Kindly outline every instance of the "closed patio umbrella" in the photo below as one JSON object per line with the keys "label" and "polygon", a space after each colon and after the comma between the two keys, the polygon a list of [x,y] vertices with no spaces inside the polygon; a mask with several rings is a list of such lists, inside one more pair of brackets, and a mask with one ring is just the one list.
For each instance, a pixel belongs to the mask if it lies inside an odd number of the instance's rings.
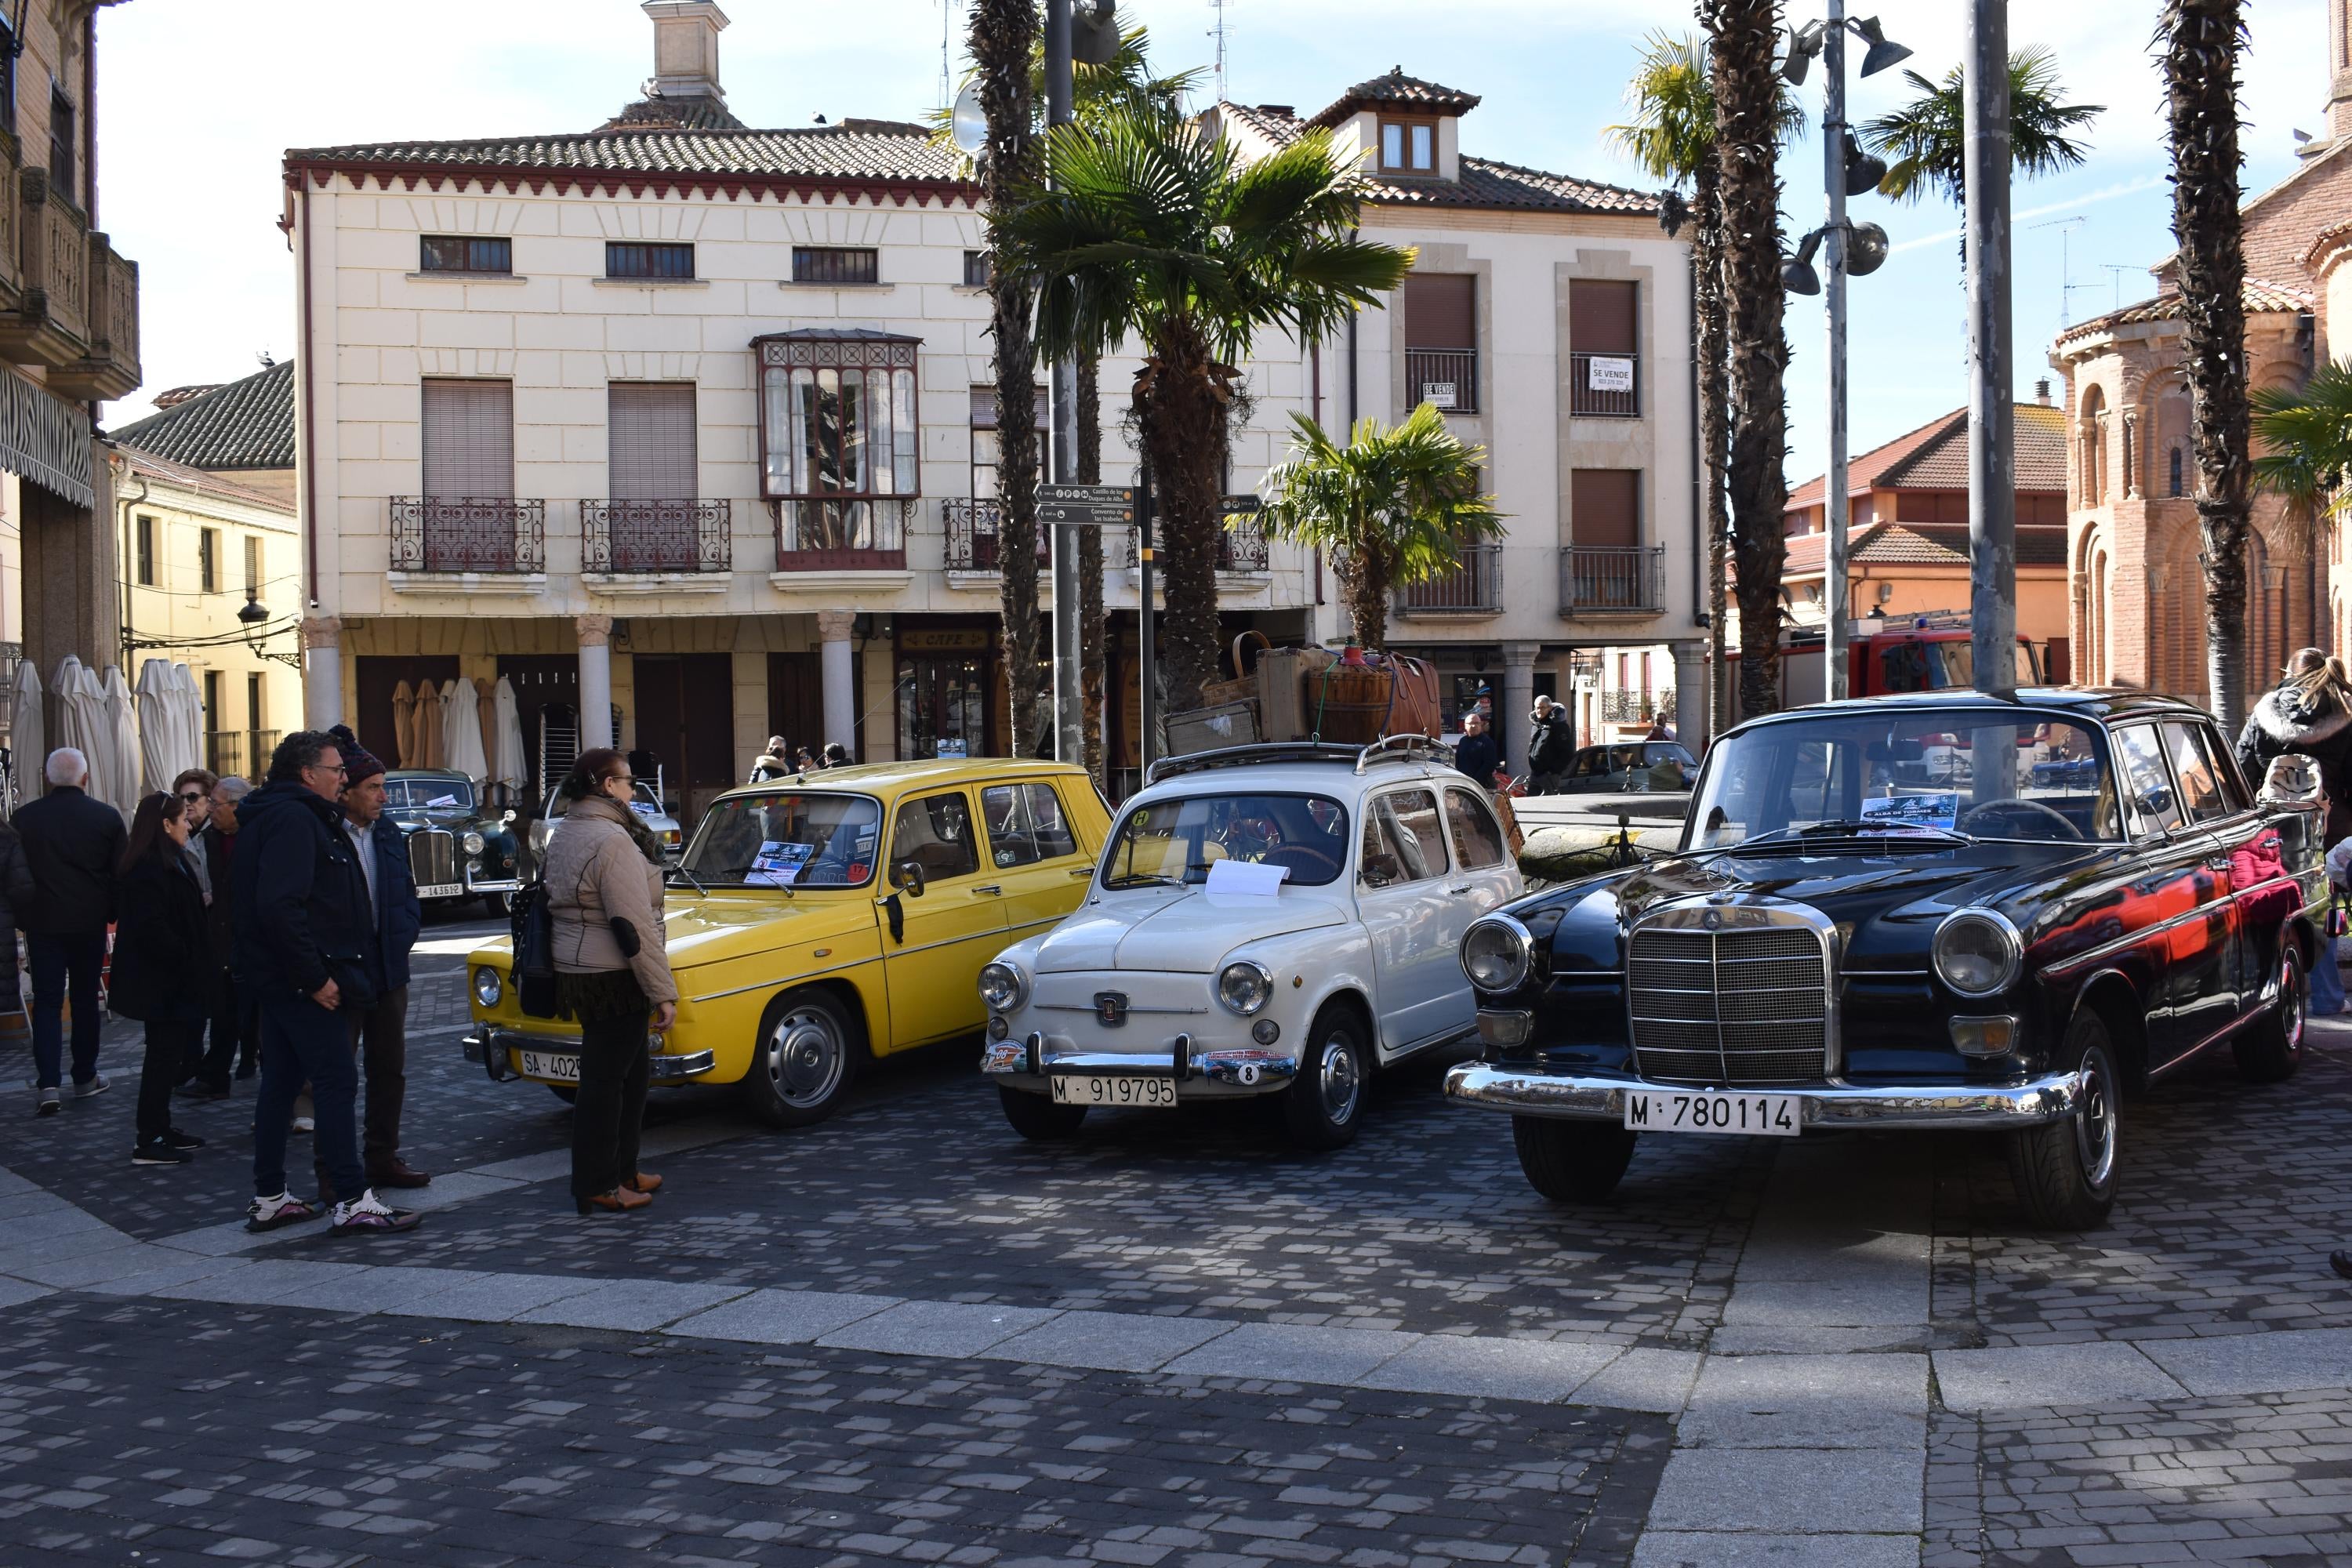
{"label": "closed patio umbrella", "polygon": [[439,692],[430,679],[417,682],[414,717],[414,751],[405,764],[413,768],[440,767],[443,754],[444,719]]}
{"label": "closed patio umbrella", "polygon": [[205,737],[208,724],[195,672],[186,663],[175,661],[171,668],[173,698],[173,710],[177,721],[187,767],[208,766],[205,755]]}
{"label": "closed patio umbrella", "polygon": [[100,680],[103,719],[107,732],[105,746],[109,788],[108,799],[128,818],[134,812],[140,795],[141,757],[132,696],[119,667],[108,666]]}
{"label": "closed patio umbrella", "polygon": [[395,685],[391,698],[394,727],[394,765],[404,767],[414,766],[416,698],[408,682],[404,679]]}
{"label": "closed patio umbrella", "polygon": [[145,792],[166,792],[183,766],[176,762],[179,722],[172,710],[173,695],[169,659],[151,657],[142,662],[135,694],[139,759]]}
{"label": "closed patio umbrella", "polygon": [[446,683],[442,700],[444,719],[444,758],[439,765],[460,772],[478,782],[485,778],[488,770],[481,742],[481,723],[477,689],[472,683],[461,678]]}
{"label": "closed patio umbrella", "polygon": [[11,744],[16,791],[12,806],[38,797],[45,788],[42,774],[47,751],[43,707],[44,689],[33,663],[21,658],[16,667],[11,721]]}
{"label": "closed patio umbrella", "polygon": [[476,694],[480,739],[485,763],[485,779],[492,775],[490,763],[495,757],[497,742],[496,724],[495,688],[493,681],[486,678],[476,678],[472,682]]}
{"label": "closed patio umbrella", "polygon": [[519,713],[519,705],[509,680],[502,675],[497,681],[493,695],[495,742],[491,752],[491,777],[511,790],[520,790],[528,782],[528,751]]}
{"label": "closed patio umbrella", "polygon": [[68,656],[58,667],[53,684],[57,699],[57,729],[50,740],[52,749],[72,748],[81,752],[89,765],[89,794],[100,797],[104,780],[100,767],[102,746],[102,699],[97,681],[75,656]]}

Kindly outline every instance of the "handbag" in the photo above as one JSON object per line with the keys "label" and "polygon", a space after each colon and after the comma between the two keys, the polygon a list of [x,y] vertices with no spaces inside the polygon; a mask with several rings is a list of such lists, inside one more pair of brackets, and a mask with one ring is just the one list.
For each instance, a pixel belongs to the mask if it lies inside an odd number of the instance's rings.
{"label": "handbag", "polygon": [[510,921],[514,962],[513,979],[519,1008],[527,1016],[551,1019],[560,1016],[552,952],[551,915],[544,881],[531,885],[514,903]]}

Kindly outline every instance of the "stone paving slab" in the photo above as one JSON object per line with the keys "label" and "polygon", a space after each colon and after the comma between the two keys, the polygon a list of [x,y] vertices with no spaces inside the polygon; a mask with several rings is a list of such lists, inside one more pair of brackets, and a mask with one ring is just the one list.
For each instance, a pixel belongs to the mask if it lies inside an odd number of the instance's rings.
{"label": "stone paving slab", "polygon": [[1651,1531],[1643,1534],[1633,1559],[1633,1568],[1917,1568],[1921,1561],[1920,1542],[1913,1535],[1798,1534],[1763,1536],[1739,1533]]}
{"label": "stone paving slab", "polygon": [[1379,1368],[1425,1342],[1424,1337],[1391,1331],[1349,1330],[1286,1324],[1243,1323],[1167,1363],[1161,1370],[1172,1374],[1223,1375],[1263,1381],[1345,1384],[1361,1382]]}
{"label": "stone paving slab", "polygon": [[52,1293],[49,1288],[14,1279],[0,1279],[0,1308],[11,1308],[37,1300]]}
{"label": "stone paving slab", "polygon": [[575,1327],[638,1331],[656,1330],[745,1293],[738,1288],[714,1285],[693,1285],[655,1280],[608,1280],[593,1282],[591,1288],[557,1298],[543,1305],[517,1312],[507,1321],[517,1323],[562,1324]]}
{"label": "stone paving slab", "polygon": [[666,1331],[669,1334],[753,1343],[793,1344],[811,1342],[829,1333],[901,1303],[896,1298],[765,1289],[752,1291],[671,1324]]}
{"label": "stone paving slab", "polygon": [[520,1314],[593,1289],[598,1281],[567,1277],[415,1268],[387,1268],[371,1284],[381,1295],[377,1310],[401,1315],[485,1322],[506,1322]]}
{"label": "stone paving slab", "polygon": [[1677,1449],[1669,1458],[1649,1519],[1651,1531],[1743,1531],[1775,1535],[1916,1533],[1921,1529],[1922,1455],[1876,1450],[1772,1449]]}
{"label": "stone paving slab", "polygon": [[1676,1447],[1865,1449],[1923,1446],[1928,1406],[1928,1359],[1922,1354],[1708,1356],[1677,1427]]}
{"label": "stone paving slab", "polygon": [[[1229,1326],[1212,1320],[1091,1311],[1069,1311],[1057,1314],[1034,1327],[978,1352],[982,1356],[1042,1365],[1141,1373],[1153,1371],[1229,1333]],[[1229,1366],[1224,1375],[1263,1375]]]}
{"label": "stone paving slab", "polygon": [[936,1301],[907,1301],[856,1321],[820,1338],[816,1342],[824,1347],[876,1351],[898,1355],[963,1357],[975,1355],[1057,1315],[1050,1310]]}
{"label": "stone paving slab", "polygon": [[1572,1392],[1575,1403],[1597,1406],[1672,1414],[1684,1408],[1705,1357],[1694,1352],[1636,1347],[1607,1364]]}
{"label": "stone paving slab", "polygon": [[2352,1386],[2352,1330],[2283,1330],[2214,1338],[2145,1342],[2138,1347],[2147,1357],[2195,1396],[2282,1393],[2305,1389],[2342,1389]]}
{"label": "stone paving slab", "polygon": [[1942,1402],[1951,1409],[1972,1412],[2001,1409],[2118,1404],[2135,1400],[2184,1396],[2183,1387],[2133,1345],[2116,1343],[1937,1352],[1932,1357]]}
{"label": "stone paving slab", "polygon": [[1460,1394],[1549,1403],[1565,1400],[1619,1354],[1608,1347],[1516,1340],[1476,1339],[1431,1334],[1369,1373],[1360,1380],[1365,1387]]}

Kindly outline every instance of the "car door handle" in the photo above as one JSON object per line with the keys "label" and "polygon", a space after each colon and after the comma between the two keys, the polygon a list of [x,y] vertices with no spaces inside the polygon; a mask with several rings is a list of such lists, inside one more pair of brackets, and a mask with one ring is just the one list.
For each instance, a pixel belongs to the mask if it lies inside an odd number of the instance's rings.
{"label": "car door handle", "polygon": [[1093,874],[1093,868],[1089,866],[1072,868],[1067,871],[1066,875],[1073,878],[1090,878]]}
{"label": "car door handle", "polygon": [[1002,889],[1000,885],[981,885],[974,888],[973,892],[978,894],[1001,895]]}
{"label": "car door handle", "polygon": [[1473,890],[1472,886],[1468,884],[1450,887],[1447,890],[1450,895],[1457,895],[1469,893]]}

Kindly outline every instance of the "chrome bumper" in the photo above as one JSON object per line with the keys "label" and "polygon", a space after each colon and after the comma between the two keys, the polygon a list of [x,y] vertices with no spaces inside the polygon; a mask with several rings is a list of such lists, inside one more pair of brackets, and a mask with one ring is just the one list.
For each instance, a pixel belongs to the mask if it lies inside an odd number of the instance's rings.
{"label": "chrome bumper", "polygon": [[[483,1067],[493,1082],[513,1081],[522,1078],[509,1065],[509,1053],[513,1050],[530,1050],[544,1053],[577,1055],[580,1041],[572,1037],[528,1035],[494,1026],[467,1034],[458,1042],[466,1060]],[[714,1070],[714,1053],[709,1050],[674,1054],[650,1051],[649,1082],[657,1085],[687,1084]]]}
{"label": "chrome bumper", "polygon": [[471,893],[483,894],[497,892],[511,892],[519,890],[522,885],[520,879],[511,878],[500,879],[477,879],[468,872],[465,879],[465,885]]}
{"label": "chrome bumper", "polygon": [[980,1069],[985,1074],[1034,1079],[1041,1092],[1045,1079],[1061,1074],[1103,1074],[1173,1077],[1181,1084],[1192,1079],[1244,1089],[1270,1090],[1286,1087],[1298,1072],[1298,1058],[1290,1052],[1255,1047],[1196,1048],[1188,1034],[1180,1034],[1170,1043],[1167,1056],[1084,1050],[1072,1039],[1034,1033],[1023,1040],[1000,1040],[985,1045]]}
{"label": "chrome bumper", "polygon": [[[2083,1091],[2083,1076],[2071,1070],[2004,1085],[1939,1084],[1887,1086],[1748,1086],[1727,1092],[1790,1094],[1800,1100],[1801,1125],[1821,1129],[1895,1127],[1934,1130],[2025,1128],[2062,1121],[2074,1113]],[[1696,1086],[1653,1082],[1618,1072],[1574,1074],[1508,1069],[1482,1062],[1453,1068],[1445,1079],[1446,1094],[1482,1106],[1519,1115],[1622,1121],[1626,1091],[1685,1092]]]}

